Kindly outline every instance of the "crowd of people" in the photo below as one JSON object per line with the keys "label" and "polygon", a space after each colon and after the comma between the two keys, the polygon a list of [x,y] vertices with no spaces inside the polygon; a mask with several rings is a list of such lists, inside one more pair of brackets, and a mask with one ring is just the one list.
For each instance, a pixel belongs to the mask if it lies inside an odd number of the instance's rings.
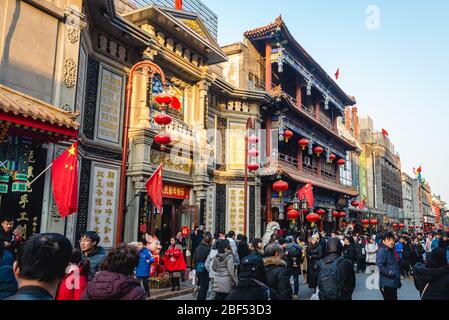
{"label": "crowd of people", "polygon": [[[189,269],[196,286],[195,294],[198,300],[298,300],[300,295],[301,285],[307,285],[314,293],[310,300],[351,300],[356,286],[356,273],[379,273],[379,288],[385,300],[396,300],[404,279],[412,278],[422,300],[449,300],[449,234],[441,231],[433,233],[411,233],[357,234],[333,232],[329,235],[316,229],[300,234],[281,234],[275,229],[269,240],[253,239],[249,242],[245,235],[236,235],[234,231],[210,233],[199,227],[193,228],[189,241],[180,233],[169,242],[162,254],[163,271],[169,276],[172,291],[179,291]],[[85,232],[75,249],[65,236],[57,234],[36,234],[24,241],[19,229],[14,229],[13,220],[3,219],[0,230],[0,299],[17,300],[146,300],[150,294],[149,282],[151,266],[156,258],[149,249],[146,241],[120,245],[107,251],[99,245],[100,237],[93,231]],[[300,284],[301,274],[304,280]]]}

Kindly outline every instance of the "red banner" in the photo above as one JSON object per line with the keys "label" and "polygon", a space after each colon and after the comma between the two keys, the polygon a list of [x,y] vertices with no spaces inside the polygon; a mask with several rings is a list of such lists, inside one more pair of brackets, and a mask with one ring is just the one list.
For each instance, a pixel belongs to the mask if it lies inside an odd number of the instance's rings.
{"label": "red banner", "polygon": [[190,189],[189,187],[170,184],[164,184],[162,193],[164,198],[181,199],[189,199],[190,193]]}

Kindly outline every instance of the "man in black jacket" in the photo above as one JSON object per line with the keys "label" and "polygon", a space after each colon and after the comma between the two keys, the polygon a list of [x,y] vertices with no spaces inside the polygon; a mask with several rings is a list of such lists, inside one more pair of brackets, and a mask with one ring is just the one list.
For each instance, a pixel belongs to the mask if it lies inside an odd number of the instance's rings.
{"label": "man in black jacket", "polygon": [[205,267],[205,263],[209,254],[210,254],[212,241],[212,236],[210,232],[205,232],[202,242],[195,251],[193,258],[193,265],[196,271],[196,277],[197,275],[199,289],[198,292],[197,300],[206,300],[206,297],[209,286],[209,282],[210,280],[208,271]]}
{"label": "man in black jacket", "polygon": [[72,255],[72,246],[69,240],[64,236],[57,234],[38,234],[33,236],[27,241],[24,244],[18,255],[17,260],[13,267],[16,278],[19,279],[19,288],[16,294],[5,300],[53,300],[57,290],[59,283],[64,276]]}
{"label": "man in black jacket", "polygon": [[23,241],[23,239],[21,235],[17,233],[14,229],[14,219],[7,217],[2,219],[0,230],[0,241],[3,242],[4,249],[7,250],[15,257],[18,250]]}
{"label": "man in black jacket", "polygon": [[287,263],[283,259],[283,248],[278,244],[273,243],[266,246],[265,249],[265,257],[264,262],[267,281],[268,286],[277,292],[277,294],[280,300],[292,300],[292,288],[290,284],[290,276],[287,267]]}
{"label": "man in black jacket", "polygon": [[[352,300],[352,296],[356,283],[355,273],[352,261],[342,257],[343,247],[339,239],[330,239],[326,245],[326,256],[319,265],[318,286],[320,290],[320,300],[329,300],[329,297],[326,291],[335,291],[333,296],[335,300]],[[327,268],[331,268],[332,264],[336,266],[336,273],[334,276],[337,282],[326,282],[329,280],[324,277]],[[331,289],[327,284],[333,284],[336,286]]]}

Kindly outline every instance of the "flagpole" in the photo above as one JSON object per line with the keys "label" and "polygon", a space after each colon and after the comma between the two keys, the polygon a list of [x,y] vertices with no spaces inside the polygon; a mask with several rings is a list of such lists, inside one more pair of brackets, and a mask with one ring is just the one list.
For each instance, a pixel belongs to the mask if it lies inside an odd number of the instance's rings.
{"label": "flagpole", "polygon": [[29,182],[28,182],[27,186],[29,187],[36,181],[44,174],[53,166],[53,161],[47,168],[36,177],[33,181]]}

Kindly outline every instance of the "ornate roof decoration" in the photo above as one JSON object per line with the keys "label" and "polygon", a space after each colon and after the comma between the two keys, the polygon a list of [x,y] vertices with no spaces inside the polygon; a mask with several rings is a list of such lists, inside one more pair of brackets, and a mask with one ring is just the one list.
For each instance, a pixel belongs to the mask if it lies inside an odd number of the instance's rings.
{"label": "ornate roof decoration", "polygon": [[285,27],[285,24],[283,20],[281,15],[276,18],[275,22],[269,24],[265,26],[253,29],[245,32],[244,36],[250,39],[255,38],[266,35],[269,35],[277,29],[280,28]]}
{"label": "ornate roof decoration", "polygon": [[198,35],[203,38],[207,40],[207,37],[205,31],[202,29],[197,20],[191,20],[185,19],[183,20],[182,20],[184,24]]}

